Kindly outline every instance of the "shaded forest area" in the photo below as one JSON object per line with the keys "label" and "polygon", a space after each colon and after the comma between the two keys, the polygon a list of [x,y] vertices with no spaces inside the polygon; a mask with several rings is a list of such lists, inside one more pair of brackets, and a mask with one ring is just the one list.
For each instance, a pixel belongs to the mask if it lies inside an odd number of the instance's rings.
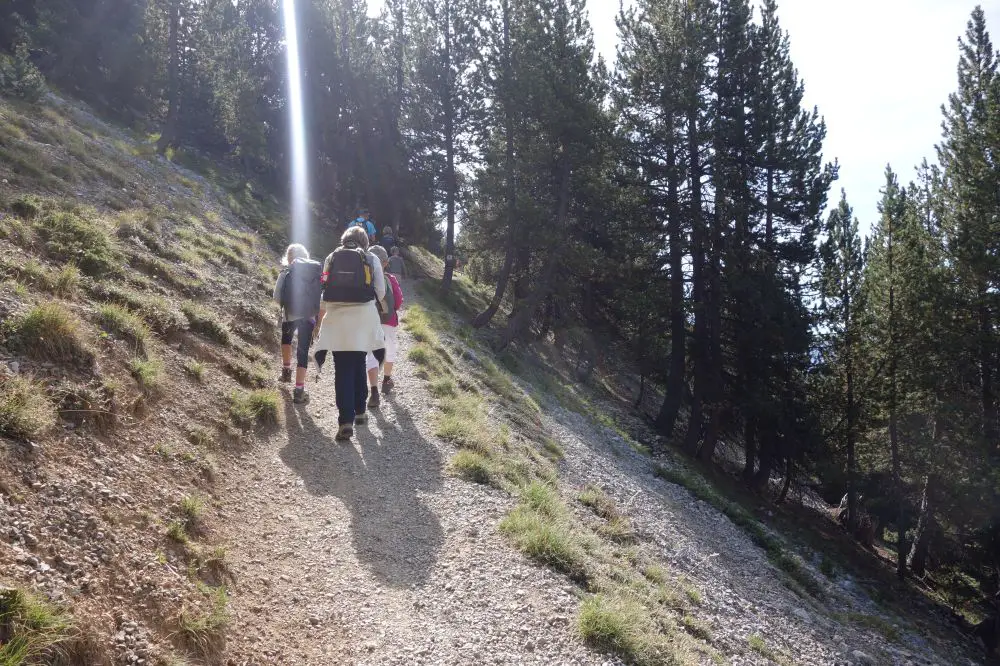
{"label": "shaded forest area", "polygon": [[[620,47],[614,68],[596,56],[583,0],[389,0],[375,19],[360,0],[298,2],[313,205],[319,217],[335,227],[359,204],[415,242],[440,240],[436,225],[444,222],[445,290],[451,288],[456,238],[471,277],[492,286],[492,304],[473,321],[478,328],[502,318],[497,346],[539,337],[573,341],[596,360],[612,345],[622,345],[664,397],[654,425],[680,449],[707,463],[718,457],[721,442],[740,445],[746,484],[781,501],[793,477],[816,488],[832,504],[846,497],[842,521],[864,544],[882,539],[895,554],[899,576],[915,575],[973,619],[989,615],[1000,589],[1000,75],[982,10],[974,11],[959,45],[956,89],[943,106],[943,131],[934,162],[918,166],[911,182],[887,166],[878,219],[863,239],[845,193],[827,205],[838,167],[822,154],[826,127],[818,110],[802,108],[803,89],[774,0],[640,0],[619,16]],[[202,153],[231,160],[250,188],[286,192],[289,136],[281,7],[275,0],[11,0],[0,5],[0,89],[29,99],[41,90],[38,75],[156,141],[159,150],[177,159]]]}

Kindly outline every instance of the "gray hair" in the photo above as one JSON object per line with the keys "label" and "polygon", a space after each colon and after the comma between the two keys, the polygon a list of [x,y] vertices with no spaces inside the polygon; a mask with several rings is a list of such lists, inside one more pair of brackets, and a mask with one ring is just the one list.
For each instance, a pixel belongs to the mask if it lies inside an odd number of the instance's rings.
{"label": "gray hair", "polygon": [[369,239],[365,230],[359,226],[352,226],[343,233],[340,240],[341,245],[345,245],[349,243],[353,243],[365,250],[368,250],[369,246]]}
{"label": "gray hair", "polygon": [[369,248],[369,252],[378,258],[383,265],[387,264],[389,259],[388,254],[385,249],[385,248],[380,245],[374,245]]}
{"label": "gray hair", "polygon": [[287,248],[284,256],[281,261],[282,265],[289,265],[297,259],[309,259],[309,252],[302,244],[290,244]]}

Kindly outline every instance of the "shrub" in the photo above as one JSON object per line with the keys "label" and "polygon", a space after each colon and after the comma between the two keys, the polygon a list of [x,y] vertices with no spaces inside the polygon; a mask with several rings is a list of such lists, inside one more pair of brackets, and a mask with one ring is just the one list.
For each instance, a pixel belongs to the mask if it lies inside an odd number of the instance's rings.
{"label": "shrub", "polygon": [[88,364],[93,360],[93,354],[82,339],[81,324],[78,318],[62,304],[50,302],[35,306],[15,324],[14,336],[16,345],[28,355],[34,359],[48,362]]}
{"label": "shrub", "polygon": [[10,378],[0,385],[0,433],[12,438],[27,441],[39,436],[55,423],[55,410],[46,394],[44,386],[25,377],[19,375]]}
{"label": "shrub", "polygon": [[151,335],[149,328],[141,317],[127,308],[114,304],[102,304],[97,307],[99,324],[109,333],[119,337],[129,343],[139,354],[145,354],[147,350],[147,343]]}
{"label": "shrub", "polygon": [[230,397],[231,406],[230,411],[231,417],[237,424],[245,427],[257,424],[264,426],[277,425],[279,418],[279,397],[277,391],[273,389],[262,389],[250,392],[234,392]]}
{"label": "shrub", "polygon": [[17,215],[27,220],[32,220],[41,213],[44,206],[43,200],[36,196],[37,195],[21,195],[14,199],[9,205],[10,210]]}
{"label": "shrub", "polygon": [[120,262],[114,250],[113,240],[102,222],[92,217],[85,217],[77,212],[65,210],[45,211],[34,223],[34,228],[43,242],[46,253],[53,259],[64,262],[76,262],[83,273],[95,277],[101,277],[121,272]]}
{"label": "shrub", "polygon": [[32,103],[37,102],[45,92],[45,80],[41,73],[31,61],[27,46],[23,44],[18,44],[13,55],[0,53],[0,90],[3,94],[19,98]]}
{"label": "shrub", "polygon": [[219,314],[205,307],[191,301],[186,301],[181,305],[181,309],[190,322],[191,330],[219,343],[227,345],[231,344],[232,338],[231,331],[225,323],[220,321]]}

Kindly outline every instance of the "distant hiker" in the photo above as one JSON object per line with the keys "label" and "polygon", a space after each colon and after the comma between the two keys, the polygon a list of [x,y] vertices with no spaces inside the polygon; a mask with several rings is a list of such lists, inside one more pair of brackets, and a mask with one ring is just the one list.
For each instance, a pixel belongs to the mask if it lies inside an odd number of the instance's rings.
{"label": "distant hiker", "polygon": [[361,208],[357,210],[355,219],[348,223],[348,228],[356,226],[364,229],[368,237],[369,245],[374,244],[376,237],[376,228],[374,224],[370,219],[370,212],[365,208]]}
{"label": "distant hiker", "polygon": [[399,247],[392,247],[390,253],[391,255],[388,261],[388,272],[400,278],[404,278],[407,277],[405,263],[400,253]]}
{"label": "distant hiker", "polygon": [[354,424],[361,425],[367,422],[366,408],[368,395],[365,358],[369,351],[384,348],[384,334],[374,300],[385,298],[386,284],[380,261],[368,252],[368,237],[363,228],[353,225],[343,233],[339,246],[326,258],[323,269],[325,279],[316,332],[317,350],[332,352],[334,364],[334,377],[339,429],[335,439],[345,441],[353,437]]}
{"label": "distant hiker", "polygon": [[383,228],[380,243],[380,245],[389,251],[396,246],[396,239],[392,227],[387,226]]}
{"label": "distant hiker", "polygon": [[[378,407],[380,403],[380,395],[378,383],[379,367],[383,367],[383,379],[381,393],[388,395],[395,385],[392,378],[393,366],[396,360],[398,348],[397,338],[398,312],[403,306],[403,294],[396,277],[390,273],[385,273],[388,283],[386,287],[385,298],[380,300],[379,309],[385,340],[384,358],[379,359],[377,354],[369,353],[366,360],[370,395],[368,408]],[[370,251],[381,261],[384,272],[390,261],[384,248],[380,246],[373,246]]]}
{"label": "distant hiker", "polygon": [[301,405],[309,400],[305,390],[305,381],[308,362],[308,352],[320,306],[322,267],[318,262],[311,260],[307,249],[299,244],[288,245],[282,264],[287,267],[280,272],[275,284],[273,297],[282,308],[281,339],[282,371],[281,382],[288,382],[292,380],[291,358],[293,337],[298,336],[296,355],[297,364],[293,402]]}

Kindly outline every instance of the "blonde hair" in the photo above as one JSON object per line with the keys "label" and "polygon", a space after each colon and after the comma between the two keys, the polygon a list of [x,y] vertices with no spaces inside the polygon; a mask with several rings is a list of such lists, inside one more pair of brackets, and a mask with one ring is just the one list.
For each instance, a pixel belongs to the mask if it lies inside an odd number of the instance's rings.
{"label": "blonde hair", "polygon": [[309,259],[309,252],[302,244],[292,244],[287,247],[284,257],[283,256],[281,263],[283,265],[289,265],[297,259]]}
{"label": "blonde hair", "polygon": [[359,226],[352,226],[343,233],[340,240],[341,245],[345,245],[352,242],[363,249],[368,251],[369,245],[369,239],[365,230]]}

